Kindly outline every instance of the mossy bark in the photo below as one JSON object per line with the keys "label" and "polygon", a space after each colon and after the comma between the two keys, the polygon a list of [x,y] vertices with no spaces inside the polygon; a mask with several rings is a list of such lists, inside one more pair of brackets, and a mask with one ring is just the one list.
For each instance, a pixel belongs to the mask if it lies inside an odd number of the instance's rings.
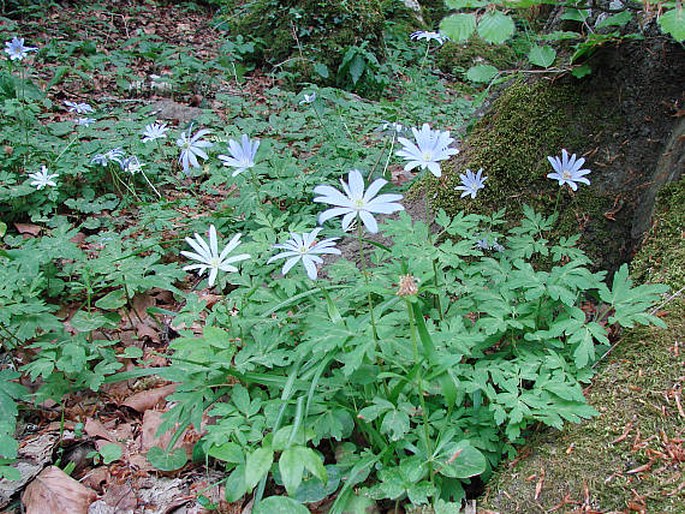
{"label": "mossy bark", "polygon": [[[656,47],[628,44],[598,53],[593,60],[593,75],[580,81],[569,76],[518,80],[507,86],[464,140],[460,154],[443,167],[443,177],[425,182],[433,208],[455,213],[461,210],[486,213],[505,207],[511,220],[519,216],[521,204],[526,203],[543,212],[552,212],[556,206],[559,213],[558,235],[582,234],[581,245],[599,269],[612,270],[632,257],[642,234],[631,234],[636,212],[641,208],[641,198],[652,182],[656,166],[676,123],[677,103],[672,100],[681,96],[684,87],[685,51],[676,45],[659,42]],[[574,194],[565,186],[557,202],[560,190],[557,182],[545,177],[552,169],[546,157],[561,154],[562,147],[585,158],[585,167],[592,169],[590,187],[583,185]],[[475,200],[461,199],[455,188],[460,182],[459,175],[469,168],[474,172],[482,167],[489,179]]]}

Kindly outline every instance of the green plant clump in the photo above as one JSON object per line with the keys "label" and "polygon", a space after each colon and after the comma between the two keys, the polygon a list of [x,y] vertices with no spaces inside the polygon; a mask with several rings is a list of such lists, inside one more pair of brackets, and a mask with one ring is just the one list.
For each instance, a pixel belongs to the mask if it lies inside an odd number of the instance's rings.
{"label": "green plant clump", "polygon": [[[392,245],[377,245],[371,254],[360,245],[364,240],[360,226],[356,240],[360,254],[356,263],[342,258],[327,269],[328,278],[313,284],[294,277],[272,280],[256,269],[242,275],[214,313],[201,337],[183,337],[173,341],[173,363],[162,375],[179,383],[164,427],[199,425],[206,409],[216,421],[203,427],[202,453],[226,463],[226,498],[233,502],[256,489],[258,501],[268,482],[284,486],[288,495],[301,502],[317,501],[338,489],[332,512],[344,512],[356,486],[373,499],[407,500],[414,505],[426,504],[459,506],[473,477],[487,478],[503,457],[510,456],[530,425],[537,423],[559,428],[564,421],[576,422],[597,413],[585,403],[580,383],[592,377],[592,365],[608,344],[607,327],[662,322],[644,311],[667,289],[662,286],[632,286],[625,265],[615,274],[611,288],[603,284],[604,272],[590,273],[588,258],[573,245],[578,238],[548,239],[557,216],[542,216],[526,206],[521,224],[503,232],[503,211],[489,217],[461,213],[451,219],[442,212],[436,220],[442,231],[434,237],[423,222],[413,222],[406,214],[382,227]],[[589,300],[604,306],[589,316],[580,306]],[[159,454],[160,463],[176,456]]]}

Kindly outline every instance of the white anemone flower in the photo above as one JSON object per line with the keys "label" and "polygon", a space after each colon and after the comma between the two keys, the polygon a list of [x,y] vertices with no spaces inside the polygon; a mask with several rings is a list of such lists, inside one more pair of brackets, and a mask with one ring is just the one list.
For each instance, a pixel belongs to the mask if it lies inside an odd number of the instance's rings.
{"label": "white anemone flower", "polygon": [[187,132],[182,132],[180,137],[177,141],[177,145],[181,148],[181,152],[178,161],[182,167],[184,172],[188,173],[190,166],[197,168],[201,168],[197,158],[207,159],[208,155],[203,149],[213,146],[214,144],[200,138],[210,133],[210,130],[204,129],[199,130],[195,135],[192,135],[192,123]]}
{"label": "white anemone flower", "polygon": [[133,155],[121,160],[120,164],[122,171],[127,172],[133,175],[137,173],[142,172],[142,170],[145,165],[139,161],[138,156]]}
{"label": "white anemone flower", "polygon": [[437,42],[439,45],[443,45],[450,38],[438,32],[430,31],[417,31],[410,34],[410,39],[415,41],[418,40],[425,40],[429,42],[433,40]]}
{"label": "white anemone flower", "polygon": [[40,172],[35,172],[28,175],[30,179],[34,179],[30,183],[30,185],[35,186],[37,190],[41,190],[43,188],[47,186],[55,187],[58,184],[53,180],[60,175],[58,174],[50,174],[46,166],[42,164]]}
{"label": "white anemone flower", "polygon": [[10,61],[20,61],[27,57],[29,52],[36,52],[39,50],[35,47],[31,47],[25,46],[24,42],[24,38],[19,38],[15,36],[12,40],[5,43],[5,53],[8,54]]}
{"label": "white anemone flower", "polygon": [[93,124],[96,120],[92,118],[82,117],[80,118],[79,118],[74,122],[77,126],[81,126],[88,127]]}
{"label": "white anemone flower", "polygon": [[319,227],[308,233],[297,234],[291,232],[291,238],[283,244],[275,244],[274,248],[285,250],[267,260],[267,264],[279,259],[287,259],[282,269],[282,275],[286,275],[298,261],[302,262],[308,276],[312,280],[316,280],[317,276],[317,264],[323,264],[323,259],[318,255],[327,254],[341,255],[340,249],[334,248],[335,242],[340,238],[330,238],[317,242],[316,238],[318,234],[322,229]]}
{"label": "white anemone flower", "polygon": [[84,114],[93,113],[94,111],[93,107],[87,103],[83,102],[78,103],[70,101],[65,101],[64,103],[68,110],[68,112],[79,114]]}
{"label": "white anemone flower", "polygon": [[416,143],[413,142],[403,137],[399,137],[398,142],[404,147],[397,151],[396,155],[408,161],[404,168],[407,172],[419,166],[422,170],[427,168],[434,176],[441,177],[441,170],[439,162],[450,158],[450,157],[459,153],[458,148],[450,148],[449,145],[455,140],[450,135],[449,131],[432,130],[426,122],[420,130],[416,128],[412,128],[412,132],[414,136]]}
{"label": "white anemone flower", "polygon": [[152,123],[147,125],[146,126],[143,135],[142,142],[146,143],[148,142],[167,137],[168,128],[166,123]]}
{"label": "white anemone flower", "polygon": [[314,198],[313,202],[325,203],[336,206],[321,213],[319,217],[319,223],[323,224],[326,220],[342,215],[342,230],[348,231],[353,221],[359,218],[370,233],[378,233],[377,223],[372,214],[389,214],[404,210],[404,206],[396,202],[404,197],[399,194],[384,194],[376,196],[380,190],[388,182],[383,179],[378,179],[371,183],[366,192],[363,178],[361,172],[353,169],[349,172],[347,184],[341,178],[341,183],[344,194],[331,186],[321,185],[314,188],[314,193],[322,195]]}
{"label": "white anemone flower", "polygon": [[316,92],[312,92],[311,94],[306,94],[306,92],[303,96],[303,100],[300,101],[299,104],[300,105],[313,103],[316,99],[317,97]]}
{"label": "white anemone flower", "polygon": [[478,190],[484,188],[484,182],[489,177],[485,176],[482,176],[483,170],[481,167],[475,175],[470,169],[466,169],[466,174],[460,174],[461,185],[455,187],[455,190],[462,190],[460,198],[463,198],[470,195],[472,199],[476,197]]}
{"label": "white anemone flower", "polygon": [[238,268],[231,264],[251,258],[249,254],[242,254],[229,257],[229,254],[240,245],[240,233],[235,235],[219,254],[218,248],[217,235],[214,225],[210,225],[209,230],[209,244],[199,234],[195,233],[195,239],[189,237],[185,238],[186,242],[192,247],[195,252],[185,251],[181,251],[180,254],[199,263],[183,267],[184,271],[198,270],[198,275],[202,276],[204,272],[209,269],[209,276],[208,283],[211,288],[216,280],[219,270],[227,272],[238,272]]}
{"label": "white anemone flower", "polygon": [[575,192],[578,187],[578,182],[590,185],[590,180],[583,176],[592,172],[588,169],[581,169],[585,162],[584,158],[577,159],[576,154],[572,154],[569,159],[568,151],[562,148],[562,154],[561,158],[548,156],[548,159],[554,169],[554,173],[547,174],[547,178],[558,180],[558,185],[562,187],[565,183]]}
{"label": "white anemone flower", "polygon": [[247,135],[243,134],[241,138],[241,143],[231,139],[228,144],[230,155],[219,155],[218,158],[223,161],[224,166],[236,168],[231,175],[234,177],[242,173],[249,168],[252,168],[255,164],[255,156],[260,144],[259,140],[251,141]]}

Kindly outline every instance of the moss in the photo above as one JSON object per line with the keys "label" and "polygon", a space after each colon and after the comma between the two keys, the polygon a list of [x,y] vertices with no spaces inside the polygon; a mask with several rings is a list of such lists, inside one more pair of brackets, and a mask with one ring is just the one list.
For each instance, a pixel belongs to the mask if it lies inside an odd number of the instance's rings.
{"label": "moss", "polygon": [[[632,263],[633,275],[638,279],[643,281],[648,280],[668,283],[676,291],[685,286],[685,245],[681,244],[685,236],[685,178],[678,182],[665,187],[660,191],[657,204],[657,209],[652,221],[653,226],[643,242],[642,249],[636,256]],[[670,241],[675,244],[663,244]]]}
{"label": "moss", "polygon": [[[599,417],[577,426],[569,426],[562,432],[545,431],[535,436],[520,453],[525,457],[498,472],[489,485],[482,507],[509,513],[547,512],[554,508],[559,512],[570,512],[586,504],[598,511],[628,511],[641,506],[643,512],[682,513],[685,502],[685,490],[682,486],[685,428],[676,397],[683,384],[684,352],[675,346],[685,338],[685,300],[678,294],[665,306],[668,329],[641,327],[626,333],[612,354],[611,361],[594,380],[587,398],[601,413]],[[636,273],[644,279],[667,282],[676,290],[684,286],[685,250],[682,234],[685,218],[685,179],[662,190],[659,197],[653,226],[644,245],[634,260]],[[542,483],[541,493],[536,500],[536,485]]]}
{"label": "moss", "polygon": [[463,43],[447,42],[436,52],[436,63],[442,71],[456,75],[463,73],[473,66],[483,64],[489,64],[501,69],[511,68],[517,61],[516,53],[510,45],[490,45],[475,35],[468,41]]}
{"label": "moss", "polygon": [[366,42],[380,53],[382,48],[382,33],[385,19],[380,0],[345,0],[338,2],[329,2],[322,0],[256,0],[246,3],[230,20],[234,24],[236,34],[249,34],[263,41],[261,59],[274,65],[286,62],[294,63],[292,69],[299,74],[299,80],[324,80],[313,72],[313,62],[326,65],[329,71],[328,84],[335,80],[335,74],[342,61],[346,50],[352,46],[360,46]]}

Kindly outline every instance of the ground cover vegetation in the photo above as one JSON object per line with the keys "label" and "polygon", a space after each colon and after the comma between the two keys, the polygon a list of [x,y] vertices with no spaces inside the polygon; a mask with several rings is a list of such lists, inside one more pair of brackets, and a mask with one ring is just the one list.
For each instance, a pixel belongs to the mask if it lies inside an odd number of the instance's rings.
{"label": "ground cover vegetation", "polygon": [[[324,504],[330,513],[361,512],[374,501],[390,507],[431,505],[439,513],[456,512],[538,423],[557,428],[598,414],[585,400],[582,388],[620,327],[664,323],[650,310],[668,287],[633,283],[624,264],[609,280],[576,245],[580,236],[555,233],[560,198],[591,185],[592,173],[575,147],[549,154],[543,182],[556,201],[548,213],[524,205],[519,212],[431,213],[428,195],[420,214],[406,212],[408,188],[425,177],[441,178],[443,165],[460,150],[455,134],[463,134],[500,71],[467,70],[469,82],[452,89],[435,69],[439,48],[477,33],[489,45],[513,37],[510,25],[530,26],[503,5],[473,14],[486,2],[448,2],[448,8],[470,10],[444,19],[443,32],[402,30],[386,19],[372,35],[382,41],[383,55],[371,52],[371,40],[345,42],[339,63],[313,63],[299,75],[290,69],[262,69],[265,36],[236,32],[230,22],[233,11],[252,5],[225,3],[210,20],[211,38],[182,25],[176,28],[185,40],[169,40],[151,20],[160,4],[75,5],[79,27],[65,23],[51,3],[11,3],[0,31],[5,43],[0,83],[3,160],[0,168],[1,310],[0,471],[6,482],[23,478],[14,463],[25,420],[59,413],[62,433],[76,398],[105,396],[113,384],[148,376],[174,384],[158,433],[171,432],[168,443],[148,448],[147,463],[168,474],[195,464],[221,470],[223,500],[234,505],[253,499],[255,513],[308,512]],[[452,194],[466,205],[488,186],[489,169],[463,169]],[[349,24],[348,14],[306,21],[320,53],[334,40],[319,33],[330,24]],[[117,440],[93,453],[94,462],[127,462],[127,444]],[[669,19],[683,15],[680,6],[666,2],[659,21],[663,31],[683,39]],[[535,45],[524,52],[532,64],[550,68],[557,55]],[[165,95],[194,104],[168,115],[156,100]],[[190,3],[172,9],[189,21],[207,15],[203,7]],[[193,428],[197,436],[190,453],[177,445]],[[310,16],[317,10],[290,6],[290,15]],[[197,496],[204,507],[219,508],[202,491]],[[259,8],[275,13],[274,3],[260,2]],[[46,37],[44,20],[58,30]],[[381,2],[372,12],[383,20]]]}

